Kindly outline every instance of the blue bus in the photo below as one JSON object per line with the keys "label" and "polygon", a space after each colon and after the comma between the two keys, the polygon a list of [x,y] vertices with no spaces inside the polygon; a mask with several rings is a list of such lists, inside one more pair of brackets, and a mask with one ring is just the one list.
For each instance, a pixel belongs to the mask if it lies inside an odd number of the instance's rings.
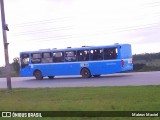
{"label": "blue bus", "polygon": [[43,79],[43,77],[47,76],[51,79],[55,77],[56,76],[77,75],[82,75],[83,78],[98,77],[103,74],[109,74],[126,71],[133,70],[132,58],[131,45],[129,44],[112,44],[114,45],[98,46],[84,46],[77,48],[73,48],[69,47],[65,49],[57,49],[47,50],[31,51],[21,52],[20,55],[20,67],[21,65],[20,71],[20,75],[24,77],[35,76],[36,79],[39,80]]}

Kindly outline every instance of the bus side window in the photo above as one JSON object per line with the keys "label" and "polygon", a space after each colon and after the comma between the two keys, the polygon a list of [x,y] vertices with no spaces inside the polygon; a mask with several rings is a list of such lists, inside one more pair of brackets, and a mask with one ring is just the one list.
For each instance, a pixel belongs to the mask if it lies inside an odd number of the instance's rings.
{"label": "bus side window", "polygon": [[65,54],[65,61],[68,62],[72,62],[77,60],[76,51],[66,51]]}
{"label": "bus side window", "polygon": [[89,50],[84,51],[85,53],[85,60],[88,61],[89,61]]}
{"label": "bus side window", "polygon": [[78,52],[77,50],[77,55],[78,61],[88,61],[89,59],[89,50],[79,50]]}
{"label": "bus side window", "polygon": [[105,60],[110,59],[116,59],[118,54],[117,52],[117,48],[107,48],[105,49],[104,50],[104,58]]}
{"label": "bus side window", "polygon": [[41,63],[41,53],[32,53],[31,56],[31,63],[36,64],[37,63]]}
{"label": "bus side window", "polygon": [[96,50],[91,50],[90,52],[91,54],[90,53],[91,59],[92,60],[103,60],[103,50],[101,49],[94,49]]}
{"label": "bus side window", "polygon": [[52,55],[50,52],[44,52],[46,53],[42,53],[42,63],[52,63],[53,62]]}
{"label": "bus side window", "polygon": [[53,62],[64,62],[64,53],[62,52],[53,52]]}

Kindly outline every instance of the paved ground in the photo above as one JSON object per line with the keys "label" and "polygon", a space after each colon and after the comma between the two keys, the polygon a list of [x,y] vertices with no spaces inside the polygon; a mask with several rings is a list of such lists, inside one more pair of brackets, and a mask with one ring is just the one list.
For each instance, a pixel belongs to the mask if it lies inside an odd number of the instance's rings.
{"label": "paved ground", "polygon": [[[82,76],[75,76],[59,77],[55,77],[55,78],[51,80],[47,78],[44,78],[44,80],[35,80],[35,78],[33,77],[13,77],[12,80],[12,88],[43,88],[48,87],[52,88],[57,87],[77,87],[102,86],[131,86],[150,85],[160,85],[160,71],[158,72],[143,72],[125,73],[120,73],[114,74],[104,75],[99,78],[93,78],[85,79],[80,77]],[[0,78],[0,88],[5,88],[7,87],[6,82],[6,78]]]}

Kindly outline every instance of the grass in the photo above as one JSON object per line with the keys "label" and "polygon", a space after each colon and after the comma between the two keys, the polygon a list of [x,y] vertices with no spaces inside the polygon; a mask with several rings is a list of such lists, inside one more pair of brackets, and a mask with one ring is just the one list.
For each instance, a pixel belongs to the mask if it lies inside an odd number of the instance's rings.
{"label": "grass", "polygon": [[[3,111],[160,111],[160,86],[129,86],[125,87],[93,87],[71,88],[47,88],[25,89],[13,89],[13,93],[7,93],[3,90],[5,89],[0,89],[0,110]],[[65,119],[74,119],[81,120],[82,118],[67,118]],[[93,118],[91,119],[95,120],[104,119],[102,118]],[[125,118],[112,118],[115,120],[123,119]],[[54,118],[52,118],[41,118],[43,119],[50,120]],[[84,118],[83,118],[87,120],[91,118]],[[134,118],[127,118],[132,120]],[[57,118],[60,119],[64,119],[62,118]],[[156,119],[158,118],[153,118]]]}

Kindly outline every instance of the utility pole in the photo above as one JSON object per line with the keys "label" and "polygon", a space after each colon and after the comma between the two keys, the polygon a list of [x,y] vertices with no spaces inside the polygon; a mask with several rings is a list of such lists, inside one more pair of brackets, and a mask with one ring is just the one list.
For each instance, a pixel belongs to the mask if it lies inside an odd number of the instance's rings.
{"label": "utility pole", "polygon": [[0,0],[1,14],[2,28],[3,39],[4,47],[5,62],[5,71],[7,82],[7,92],[11,92],[12,90],[11,82],[10,71],[9,57],[8,52],[8,47],[9,43],[7,41],[7,36],[6,31],[9,31],[8,26],[6,23],[5,19],[4,4],[3,0]]}

